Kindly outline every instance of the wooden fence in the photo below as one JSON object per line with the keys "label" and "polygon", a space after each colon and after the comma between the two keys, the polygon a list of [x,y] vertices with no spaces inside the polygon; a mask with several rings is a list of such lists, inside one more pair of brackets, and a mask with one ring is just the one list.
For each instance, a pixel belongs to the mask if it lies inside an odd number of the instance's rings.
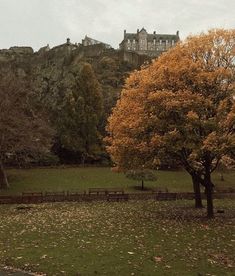
{"label": "wooden fence", "polygon": [[[70,202],[93,201],[106,201],[110,200],[109,194],[93,194],[85,192],[67,192],[61,191],[63,192],[44,192],[46,193],[38,192],[24,192],[21,196],[11,195],[0,195],[0,204],[31,204],[51,202]],[[194,193],[176,193],[164,192],[156,193],[148,192],[150,193],[144,192],[146,193],[123,193],[118,196],[112,197],[118,199],[115,201],[128,200],[157,200],[161,201],[166,200],[194,200]],[[233,192],[231,193],[214,193],[214,199],[235,199],[235,193]],[[202,198],[205,198],[205,194],[202,194]]]}

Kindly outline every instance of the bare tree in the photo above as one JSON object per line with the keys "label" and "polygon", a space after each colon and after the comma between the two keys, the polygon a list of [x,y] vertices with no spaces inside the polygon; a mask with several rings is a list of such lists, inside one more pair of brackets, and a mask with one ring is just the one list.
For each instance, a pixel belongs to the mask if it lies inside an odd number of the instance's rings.
{"label": "bare tree", "polygon": [[36,102],[36,97],[30,89],[28,83],[12,75],[0,76],[0,189],[8,188],[9,184],[7,178],[4,168],[4,163],[9,159],[16,159],[20,157],[21,159],[33,154],[45,152],[49,149],[52,136],[52,132],[39,105]]}

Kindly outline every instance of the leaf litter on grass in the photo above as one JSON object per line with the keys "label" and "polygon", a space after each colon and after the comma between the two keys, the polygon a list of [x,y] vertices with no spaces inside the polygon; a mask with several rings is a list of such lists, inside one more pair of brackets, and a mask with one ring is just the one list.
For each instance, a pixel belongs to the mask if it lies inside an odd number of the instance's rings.
{"label": "leaf litter on grass", "polygon": [[15,206],[0,206],[1,219],[0,224],[0,259],[2,263],[9,262],[17,267],[30,269],[34,271],[41,271],[53,275],[58,275],[62,271],[69,276],[78,271],[89,276],[94,270],[104,275],[108,275],[115,268],[123,275],[130,275],[129,271],[138,275],[156,275],[153,273],[177,273],[174,275],[188,275],[183,273],[207,272],[219,276],[216,271],[230,273],[234,267],[234,254],[231,240],[235,240],[233,229],[234,215],[230,209],[231,202],[225,202],[227,210],[226,215],[218,216],[215,220],[209,221],[204,219],[204,214],[202,210],[197,211],[189,207],[192,202],[156,202],[152,201],[138,202],[133,201],[126,203],[109,203],[105,202],[87,203],[60,203],[33,205],[31,209],[26,212],[18,211]]}

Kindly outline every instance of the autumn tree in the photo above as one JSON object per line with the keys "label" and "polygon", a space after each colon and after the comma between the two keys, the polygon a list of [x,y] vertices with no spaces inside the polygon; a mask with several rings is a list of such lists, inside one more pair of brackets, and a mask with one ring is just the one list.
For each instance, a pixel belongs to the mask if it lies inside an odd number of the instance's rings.
{"label": "autumn tree", "polygon": [[29,156],[32,157],[37,154],[41,154],[48,151],[51,142],[52,132],[43,114],[42,110],[36,101],[27,83],[12,75],[8,75],[4,77],[1,75],[0,82],[0,160],[0,189],[8,188],[9,184],[7,178],[4,168],[4,163],[10,159],[24,159]]}
{"label": "autumn tree", "polygon": [[134,71],[127,80],[121,97],[111,115],[107,129],[109,133],[107,140],[109,144],[107,148],[114,161],[119,167],[124,169],[143,165],[153,167],[156,161],[166,155],[179,161],[192,178],[194,182],[205,187],[207,199],[207,217],[213,217],[213,185],[211,175],[216,168],[222,157],[232,151],[234,152],[235,144],[234,124],[235,120],[235,105],[233,97],[235,89],[235,62],[234,58],[235,44],[235,30],[211,30],[206,34],[190,37],[163,55],[157,60],[139,71]]}

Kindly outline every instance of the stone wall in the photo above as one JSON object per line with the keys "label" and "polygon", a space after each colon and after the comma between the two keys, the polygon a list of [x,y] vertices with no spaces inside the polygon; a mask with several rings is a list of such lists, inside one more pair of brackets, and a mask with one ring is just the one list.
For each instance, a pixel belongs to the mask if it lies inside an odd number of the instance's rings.
{"label": "stone wall", "polygon": [[29,55],[34,53],[33,49],[31,48],[33,47],[23,47],[13,46],[15,47],[10,47],[9,51],[13,53],[26,55],[29,54]]}
{"label": "stone wall", "polygon": [[151,60],[151,58],[149,56],[145,55],[141,55],[135,52],[122,50],[120,50],[118,51],[119,57],[119,59],[126,62],[130,63],[132,65],[137,68],[139,67],[146,62],[152,61]]}

